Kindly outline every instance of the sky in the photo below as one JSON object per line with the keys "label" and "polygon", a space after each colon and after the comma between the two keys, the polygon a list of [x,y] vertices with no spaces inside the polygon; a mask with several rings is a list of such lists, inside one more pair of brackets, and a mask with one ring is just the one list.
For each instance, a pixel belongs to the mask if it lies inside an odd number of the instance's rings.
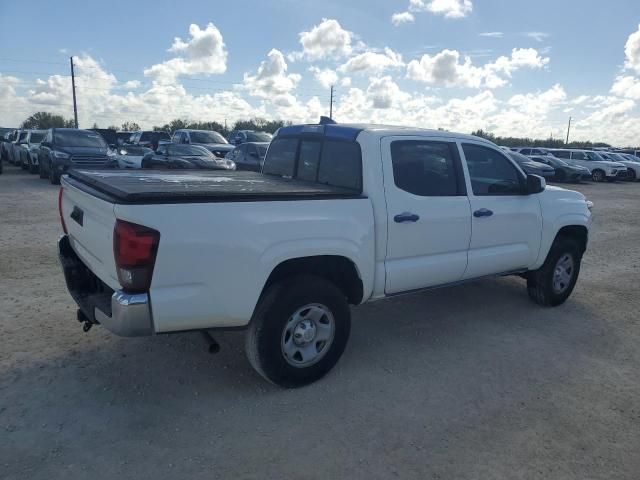
{"label": "sky", "polygon": [[0,126],[16,126],[38,110],[73,116],[69,57],[73,56],[80,127],[119,125],[128,120],[147,128],[176,119],[226,122],[255,117],[310,123],[329,113],[330,85],[335,86],[334,119],[340,122],[382,123],[444,129],[466,133],[480,128],[498,135],[545,138],[565,138],[568,120],[572,117],[571,140],[605,141],[620,146],[640,146],[640,1],[636,0],[499,0],[346,0],[127,1],[94,2],[33,0],[28,3],[0,0]]}

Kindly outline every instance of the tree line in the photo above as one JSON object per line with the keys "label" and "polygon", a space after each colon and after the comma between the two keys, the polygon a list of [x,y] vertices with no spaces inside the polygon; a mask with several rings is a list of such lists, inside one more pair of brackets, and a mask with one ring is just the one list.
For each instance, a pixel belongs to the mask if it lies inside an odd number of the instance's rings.
{"label": "tree line", "polygon": [[[217,131],[225,136],[234,130],[251,130],[262,131],[273,133],[278,129],[287,125],[291,125],[291,122],[276,120],[268,120],[260,118],[255,118],[251,119],[238,120],[229,127],[216,121],[193,121],[186,119],[175,119],[164,125],[151,127],[156,131],[166,131],[171,133],[179,129],[187,129],[210,130]],[[60,115],[53,114],[48,112],[38,112],[28,117],[21,125],[22,129],[74,128],[74,119],[67,119]],[[137,122],[130,121],[126,121],[119,126],[115,125],[111,125],[106,128],[118,131],[137,131],[142,129]],[[94,123],[92,128],[101,128],[98,124]]]}
{"label": "tree line", "polygon": [[[275,120],[268,120],[260,118],[238,120],[230,127],[215,121],[191,121],[187,119],[175,119],[164,125],[152,127],[156,131],[166,131],[170,133],[180,129],[214,130],[226,136],[233,130],[253,130],[273,133],[279,128],[293,123],[289,121]],[[602,142],[580,141],[574,141],[566,144],[564,140],[551,138],[545,139],[540,139],[498,136],[480,129],[471,133],[472,135],[487,139],[499,145],[510,147],[522,146],[526,147],[575,148],[591,149],[597,147],[609,147],[610,145]],[[21,128],[28,129],[68,128],[74,128],[74,121],[48,112],[37,112],[29,117],[22,123]],[[119,131],[137,131],[142,129],[136,122],[128,121],[118,126],[113,124],[107,128]],[[99,128],[98,124],[94,123],[93,128]]]}

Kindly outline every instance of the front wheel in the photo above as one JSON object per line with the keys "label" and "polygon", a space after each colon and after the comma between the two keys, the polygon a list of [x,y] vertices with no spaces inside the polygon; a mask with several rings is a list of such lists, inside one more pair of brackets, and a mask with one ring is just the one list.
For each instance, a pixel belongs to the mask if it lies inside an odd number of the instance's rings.
{"label": "front wheel", "polygon": [[530,298],[541,306],[558,306],[565,302],[574,289],[580,271],[582,252],[577,242],[569,237],[559,235],[554,242],[543,265],[538,270],[527,273],[527,287]]}
{"label": "front wheel", "polygon": [[49,170],[49,178],[50,182],[52,185],[56,185],[60,184],[60,173],[56,172],[52,165],[50,163]]}
{"label": "front wheel", "polygon": [[631,182],[632,182],[636,181],[637,177],[636,172],[634,169],[629,169],[628,171],[628,175],[627,180]]}
{"label": "front wheel", "polygon": [[350,310],[345,296],[333,283],[314,275],[298,275],[271,285],[258,304],[247,333],[245,348],[248,359],[256,371],[267,380],[281,387],[294,388],[309,384],[321,378],[333,368],[344,351],[350,332]]}
{"label": "front wheel", "polygon": [[606,176],[605,172],[601,170],[597,169],[596,169],[592,171],[592,180],[595,182],[602,182],[605,180]]}

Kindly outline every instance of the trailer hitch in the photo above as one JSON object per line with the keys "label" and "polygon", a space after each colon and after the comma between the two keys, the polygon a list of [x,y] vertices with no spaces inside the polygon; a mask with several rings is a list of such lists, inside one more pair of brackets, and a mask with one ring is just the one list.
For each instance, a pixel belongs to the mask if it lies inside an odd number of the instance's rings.
{"label": "trailer hitch", "polygon": [[87,333],[92,327],[94,323],[81,311],[83,310],[78,309],[77,314],[77,320],[84,325],[82,327],[83,332]]}

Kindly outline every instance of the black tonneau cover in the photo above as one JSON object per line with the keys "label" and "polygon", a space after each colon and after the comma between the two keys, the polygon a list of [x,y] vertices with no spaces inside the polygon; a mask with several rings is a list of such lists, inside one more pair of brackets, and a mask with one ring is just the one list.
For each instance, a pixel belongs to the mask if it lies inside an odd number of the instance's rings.
{"label": "black tonneau cover", "polygon": [[349,189],[243,171],[183,171],[175,172],[144,170],[137,171],[97,170],[70,170],[66,181],[77,187],[113,203],[124,204],[229,202],[236,201],[258,201],[308,199],[363,198],[361,194]]}

